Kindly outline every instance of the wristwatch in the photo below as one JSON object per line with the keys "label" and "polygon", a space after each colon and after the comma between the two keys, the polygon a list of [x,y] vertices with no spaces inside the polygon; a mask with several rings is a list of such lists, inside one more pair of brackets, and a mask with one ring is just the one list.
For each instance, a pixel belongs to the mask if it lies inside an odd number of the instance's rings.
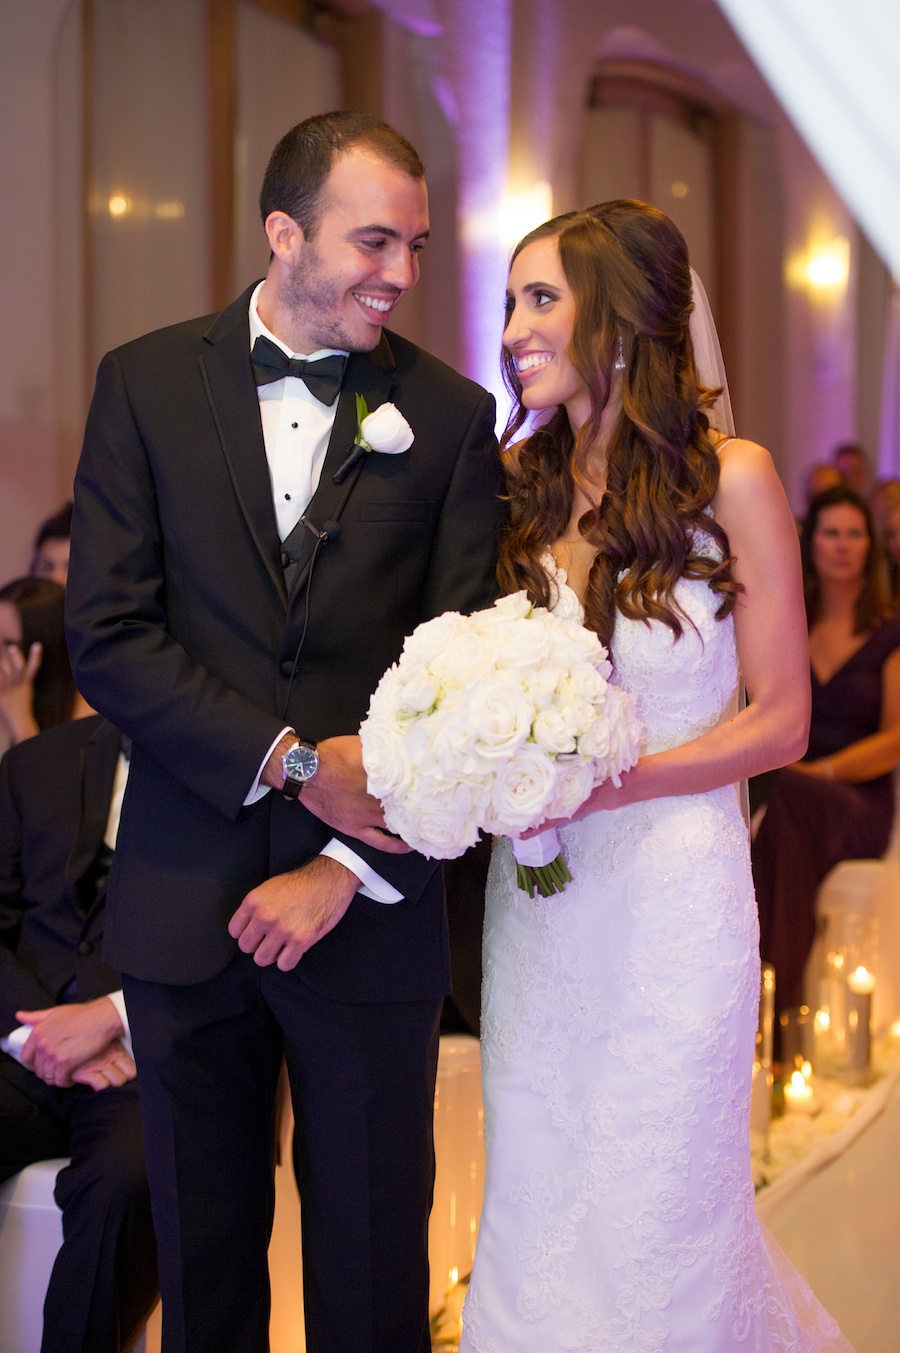
{"label": "wristwatch", "polygon": [[289,800],[297,798],[303,786],[313,779],[319,769],[319,758],[315,745],[309,742],[297,740],[282,757],[284,780],[282,790],[283,796]]}

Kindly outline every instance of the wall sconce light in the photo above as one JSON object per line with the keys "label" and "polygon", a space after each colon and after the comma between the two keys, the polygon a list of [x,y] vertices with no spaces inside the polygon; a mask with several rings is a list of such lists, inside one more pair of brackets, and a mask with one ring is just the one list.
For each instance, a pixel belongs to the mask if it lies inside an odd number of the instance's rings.
{"label": "wall sconce light", "polygon": [[808,286],[816,291],[836,292],[844,289],[849,279],[850,267],[850,241],[846,236],[838,235],[828,242],[810,250],[805,267],[805,279]]}
{"label": "wall sconce light", "polygon": [[829,308],[842,301],[846,292],[850,274],[851,246],[849,239],[843,235],[837,235],[825,241],[817,243],[795,253],[788,259],[785,274],[787,283],[793,290],[806,292],[811,301]]}
{"label": "wall sconce light", "polygon": [[551,185],[545,180],[540,180],[525,192],[504,194],[498,207],[471,213],[466,216],[463,227],[464,242],[471,247],[482,246],[487,243],[498,244],[508,251],[527,233],[550,218],[553,213],[553,198]]}
{"label": "wall sconce light", "polygon": [[131,210],[132,204],[129,198],[121,194],[114,194],[109,198],[108,205],[109,215],[115,218],[120,218],[128,214]]}

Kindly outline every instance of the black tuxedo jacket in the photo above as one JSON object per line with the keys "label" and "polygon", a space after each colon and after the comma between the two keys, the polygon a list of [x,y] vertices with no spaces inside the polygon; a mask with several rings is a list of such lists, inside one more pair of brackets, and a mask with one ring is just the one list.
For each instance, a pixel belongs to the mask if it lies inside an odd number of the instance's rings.
{"label": "black tuxedo jacket", "polygon": [[52,1007],[73,978],[79,1000],[91,1000],[122,987],[119,975],[101,960],[104,903],[85,885],[106,828],[120,742],[119,731],[97,716],[60,725],[11,748],[0,763],[0,1036],[16,1026],[15,1010]]}
{"label": "black tuxedo jacket", "polygon": [[[339,521],[341,534],[313,555],[313,536],[287,596],[249,346],[249,290],[223,313],[150,334],[107,355],[100,366],[76,482],[72,558],[67,597],[70,644],[79,685],[88,700],[134,740],[132,762],[107,904],[107,956],[137,978],[180,984],[206,980],[224,968],[236,951],[226,925],[248,889],[315,856],[333,833],[301,806],[272,793],[250,808],[241,806],[268,749],[287,722],[312,741],[357,731],[377,682],[418,622],[447,610],[472,611],[492,600],[502,476],[493,429],[494,402],[487,393],[402,338],[385,335],[374,353],[350,355],[320,484],[307,513],[313,522]],[[302,959],[298,973],[324,995],[360,1001],[431,998],[448,989],[448,962],[439,868],[419,855],[392,856],[351,841],[353,848],[405,895],[392,907],[357,895],[343,921]],[[401,455],[369,454],[341,485],[332,481],[356,434],[356,393],[372,408],[392,400],[411,424],[416,441]],[[305,637],[292,686],[289,680],[304,627]]]}

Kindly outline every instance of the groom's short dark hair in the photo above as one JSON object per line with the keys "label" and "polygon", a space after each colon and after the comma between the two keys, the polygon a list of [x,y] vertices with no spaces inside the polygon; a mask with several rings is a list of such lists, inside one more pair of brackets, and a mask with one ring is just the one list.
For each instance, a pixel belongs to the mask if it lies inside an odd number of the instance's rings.
{"label": "groom's short dark hair", "polygon": [[260,207],[263,223],[272,211],[283,211],[298,223],[307,239],[314,238],[318,225],[321,190],[337,156],[356,146],[365,147],[389,164],[417,179],[424,179],[425,167],[413,146],[397,131],[376,117],[364,113],[348,111],[335,111],[308,118],[288,131],[274,149],[265,174],[260,195]]}

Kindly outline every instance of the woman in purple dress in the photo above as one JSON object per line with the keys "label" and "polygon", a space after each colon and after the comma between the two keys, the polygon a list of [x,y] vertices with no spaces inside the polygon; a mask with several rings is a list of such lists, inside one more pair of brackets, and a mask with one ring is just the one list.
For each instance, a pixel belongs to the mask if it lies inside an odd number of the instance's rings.
{"label": "woman in purple dress", "polygon": [[808,751],[803,760],[767,776],[754,788],[768,803],[752,848],[752,866],[759,908],[761,957],[775,966],[778,1010],[802,1003],[804,967],[814,938],[816,893],[827,872],[842,859],[880,857],[888,846],[894,811],[892,771],[900,762],[900,617],[890,617],[883,569],[867,502],[847,487],[834,487],[813,498],[802,531],[801,545],[809,634],[812,693],[812,717]]}

